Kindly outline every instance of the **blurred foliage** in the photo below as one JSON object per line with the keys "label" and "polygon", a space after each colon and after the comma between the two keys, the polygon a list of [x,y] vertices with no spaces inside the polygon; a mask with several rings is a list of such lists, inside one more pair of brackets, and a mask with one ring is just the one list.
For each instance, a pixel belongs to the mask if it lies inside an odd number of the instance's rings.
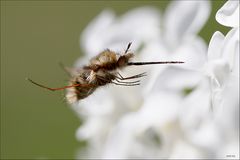
{"label": "blurred foliage", "polygon": [[191,87],[187,88],[184,88],[182,92],[183,92],[183,96],[186,96],[190,94],[195,88],[193,87],[189,88]]}
{"label": "blurred foliage", "polygon": [[[63,86],[68,78],[62,70],[58,67],[58,62],[62,62],[70,67],[81,54],[81,50],[79,47],[79,37],[82,31],[92,19],[104,9],[108,8],[113,9],[116,13],[120,15],[133,8],[146,5],[157,7],[164,10],[169,1],[63,1],[10,1],[1,1],[1,101],[1,159],[17,158],[26,159],[65,158],[74,158],[81,144],[76,141],[75,133],[80,124],[79,119],[70,108],[63,100],[63,92],[51,92],[34,86],[26,81],[25,78],[29,77],[41,83],[54,87]],[[215,30],[219,30],[225,33],[229,30],[221,26],[215,21],[215,12],[223,5],[224,1],[213,1],[213,10],[210,18],[200,35],[208,42]]]}

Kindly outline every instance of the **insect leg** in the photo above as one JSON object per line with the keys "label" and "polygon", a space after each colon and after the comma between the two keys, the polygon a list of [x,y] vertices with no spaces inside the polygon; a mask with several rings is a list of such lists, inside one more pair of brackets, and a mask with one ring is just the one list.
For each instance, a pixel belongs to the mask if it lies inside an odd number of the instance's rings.
{"label": "insect leg", "polygon": [[116,85],[127,86],[135,86],[140,85],[140,83],[132,84],[124,84],[111,81],[113,82],[110,82]]}
{"label": "insect leg", "polygon": [[116,80],[115,78],[116,82],[122,83],[125,84],[135,84],[140,82],[140,80],[134,81],[122,81],[116,78]]}
{"label": "insect leg", "polygon": [[96,77],[106,82],[106,83],[110,83],[111,81],[111,79],[107,79],[104,77],[97,75]]}
{"label": "insect leg", "polygon": [[121,80],[125,80],[130,79],[139,78],[145,76],[146,76],[146,72],[145,72],[135,75],[128,77],[124,77],[118,72],[116,73],[120,76]]}
{"label": "insect leg", "polygon": [[141,80],[131,81],[123,81],[118,79],[114,79],[118,82],[125,83],[130,83],[128,84],[133,83],[139,83],[140,81]]}
{"label": "insect leg", "polygon": [[[117,75],[106,72],[104,73],[107,74],[112,77],[114,77],[117,82],[122,83],[131,84],[135,83],[139,83],[140,81],[141,80],[133,81],[122,81],[124,80],[122,76],[121,77],[121,74],[119,78]],[[118,74],[119,74],[119,73],[118,72]]]}
{"label": "insect leg", "polygon": [[[129,86],[141,85],[139,84],[141,83],[133,83],[129,84],[118,81],[119,82],[115,82],[111,79],[107,79],[101,76],[97,76],[98,78],[108,83],[112,83],[116,85]],[[110,75],[113,75],[111,74],[107,73]]]}

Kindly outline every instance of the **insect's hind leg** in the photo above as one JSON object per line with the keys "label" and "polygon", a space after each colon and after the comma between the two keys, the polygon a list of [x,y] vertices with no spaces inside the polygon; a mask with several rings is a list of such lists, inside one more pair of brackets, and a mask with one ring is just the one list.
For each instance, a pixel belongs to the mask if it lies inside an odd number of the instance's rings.
{"label": "insect's hind leg", "polygon": [[133,81],[124,81],[117,78],[114,80],[120,83],[131,84],[139,83],[140,81],[141,80]]}
{"label": "insect's hind leg", "polygon": [[127,84],[135,84],[140,82],[140,80],[132,81],[124,81],[124,79],[118,72],[116,73],[120,75],[118,77],[117,75],[106,72],[104,72],[110,76],[116,78],[114,80],[120,83]]}
{"label": "insect's hind leg", "polygon": [[119,83],[118,81],[118,83],[113,81],[111,83],[115,84],[115,85],[128,86],[135,86],[140,85],[140,83],[130,84]]}
{"label": "insect's hind leg", "polygon": [[[98,75],[97,77],[102,80],[106,82],[107,83],[112,83],[116,85],[129,86],[134,86],[139,85],[141,84],[137,82],[139,81],[133,82],[123,82],[116,79],[118,78],[114,79],[107,79],[103,77]],[[106,73],[115,77],[117,77],[109,73]],[[117,82],[114,82],[115,79]]]}
{"label": "insect's hind leg", "polygon": [[128,77],[124,77],[119,73],[117,71],[117,74],[121,77],[115,76],[116,78],[115,80],[119,83],[113,83],[117,85],[129,86],[133,86],[140,85],[140,80],[134,81],[124,81],[127,80],[132,79],[139,78],[143,76],[146,76],[144,71],[144,73],[143,73]]}

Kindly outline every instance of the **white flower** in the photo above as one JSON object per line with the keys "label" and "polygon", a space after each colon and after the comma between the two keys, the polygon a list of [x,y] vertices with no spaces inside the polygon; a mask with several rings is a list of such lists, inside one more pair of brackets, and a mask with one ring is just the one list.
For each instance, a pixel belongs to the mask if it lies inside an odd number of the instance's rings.
{"label": "white flower", "polygon": [[184,65],[174,66],[156,66],[137,68],[127,68],[126,76],[147,70],[149,75],[143,79],[142,86],[137,87],[125,88],[113,86],[98,89],[95,93],[77,104],[74,108],[83,120],[83,124],[78,130],[76,135],[79,140],[85,140],[89,143],[86,152],[88,158],[207,158],[225,158],[228,154],[239,158],[239,118],[239,3],[228,1],[216,14],[217,21],[224,25],[233,27],[226,36],[217,31],[212,37],[208,49],[202,39],[197,34],[205,23],[210,12],[210,6],[208,1],[175,1],[170,4],[163,17],[162,29],[160,26],[160,15],[154,8],[141,8],[133,10],[120,17],[116,17],[112,11],[104,11],[88,25],[81,38],[82,46],[88,59],[107,47],[118,52],[125,49],[125,45],[129,42],[133,42],[133,51],[138,51],[136,59],[143,61],[172,60],[186,61]]}
{"label": "white flower", "polygon": [[[130,42],[133,42],[133,47],[131,50],[139,49],[140,46],[158,36],[158,29],[160,22],[159,13],[155,9],[148,7],[143,7],[131,11],[120,17],[115,17],[114,13],[110,11],[104,11],[94,20],[90,24],[86,29],[81,37],[84,51],[87,53],[86,58],[77,62],[76,66],[82,65],[83,61],[97,54],[101,51],[107,48],[117,52],[122,52],[126,49],[126,45]],[[141,103],[142,96],[140,91],[141,87],[131,87],[133,88],[122,87],[111,85],[113,86],[105,86],[105,88],[100,88],[92,95],[85,99],[80,101],[78,105],[73,106],[74,110],[78,113],[83,120],[83,124],[76,133],[78,140],[87,140],[89,144],[88,156],[95,157],[100,157],[103,151],[103,146],[109,133],[121,116],[131,111],[137,110]],[[134,74],[135,68],[122,75],[126,76]],[[92,146],[95,149],[91,149]]]}
{"label": "white flower", "polygon": [[[91,57],[107,47],[117,51],[125,49],[125,44],[132,41],[134,46],[133,51],[139,50],[136,59],[143,61],[172,60],[179,60],[187,62],[182,68],[189,69],[189,76],[192,77],[188,80],[175,74],[178,67],[171,67],[174,74],[169,76],[162,77],[166,70],[167,66],[157,66],[137,68],[128,68],[126,74],[130,75],[134,73],[149,70],[149,75],[145,78],[140,87],[125,88],[116,86],[111,86],[97,90],[93,95],[79,102],[75,109],[83,119],[83,125],[78,129],[77,136],[79,140],[87,140],[89,145],[87,149],[87,153],[90,158],[97,158],[101,157],[110,158],[166,158],[173,157],[179,154],[179,146],[184,146],[187,150],[193,146],[186,141],[179,124],[178,119],[179,108],[181,107],[183,96],[182,91],[187,87],[194,87],[199,81],[199,75],[192,71],[197,67],[201,68],[206,60],[206,45],[201,38],[196,35],[204,24],[208,17],[210,10],[208,1],[192,2],[175,2],[171,3],[164,16],[165,26],[161,31],[160,24],[160,17],[157,11],[149,8],[142,8],[131,11],[117,19],[111,11],[105,11],[96,18],[84,32],[81,40],[83,45],[83,49],[87,53],[87,57]],[[203,153],[197,148],[192,148],[191,152],[194,158]],[[162,78],[167,86],[160,84]],[[182,16],[176,22],[175,20],[178,15]],[[179,85],[173,81],[181,82]],[[176,85],[171,88],[170,84]],[[178,87],[177,91],[174,87]]]}
{"label": "white flower", "polygon": [[231,81],[234,79],[239,78],[239,29],[233,29],[227,34],[226,39],[220,32],[216,32],[213,36],[211,40],[209,45],[208,58],[208,62],[206,66],[206,70],[208,75],[209,75],[211,82],[210,81],[211,86],[212,96],[212,104],[215,109],[214,105],[215,106],[221,106],[222,101],[224,98],[223,92],[229,85],[233,85]]}
{"label": "white flower", "polygon": [[[222,137],[225,137],[222,140],[222,144],[227,145],[230,150],[219,147],[218,156],[220,159],[230,154],[234,155],[237,158],[239,158],[239,151],[237,152],[235,147],[239,148],[239,144],[238,142],[238,147],[234,141],[239,142],[239,33],[239,28],[235,28],[231,30],[228,33],[225,38],[221,33],[217,32],[213,35],[209,48],[209,64],[208,64],[210,76],[211,94],[212,106],[214,110],[214,118],[216,124],[219,128],[219,131]],[[214,57],[213,55],[217,55]]]}
{"label": "white flower", "polygon": [[[197,88],[191,92],[182,102],[179,117],[180,125],[185,136],[187,142],[190,142],[194,146],[201,150],[201,155],[204,155],[209,158],[226,158],[226,155],[234,155],[236,158],[239,157],[239,152],[236,152],[237,148],[235,141],[239,142],[239,97],[239,28],[234,28],[226,36],[226,37],[219,32],[215,32],[210,42],[208,52],[208,59],[202,72],[196,72],[196,80],[194,86]],[[165,71],[179,76],[177,77],[184,77],[190,80],[193,75],[189,76],[189,70],[177,69]],[[170,84],[173,83],[168,89],[175,90],[179,90],[177,80],[170,80]],[[226,145],[233,150],[223,151],[225,145]],[[165,77],[171,77],[166,73],[161,75]],[[165,81],[166,84],[170,78]],[[180,83],[182,84],[180,79]]]}
{"label": "white flower", "polygon": [[[182,103],[179,118],[182,130],[188,142],[190,142],[196,147],[201,148],[202,154],[210,158],[226,158],[226,155],[233,155],[237,158],[239,158],[239,143],[237,144],[232,142],[239,142],[239,67],[239,28],[232,28],[226,36],[226,37],[219,32],[215,32],[209,44],[207,61],[202,71],[198,73],[198,83],[195,83],[196,89],[191,92],[184,100]],[[185,77],[186,79],[190,79],[189,72],[188,70],[179,69],[171,74],[178,74],[178,77]],[[176,87],[172,87],[172,90],[177,89]],[[167,76],[166,73],[161,76]],[[226,145],[229,147],[222,147]],[[168,82],[167,78],[166,82]]]}
{"label": "white flower", "polygon": [[144,43],[146,43],[159,36],[159,32],[158,28],[160,24],[159,12],[155,9],[150,7],[141,7],[143,8],[138,8],[128,12],[120,17],[116,16],[112,10],[106,10],[100,13],[87,27],[82,34],[81,39],[81,47],[87,55],[91,57],[94,56],[103,50],[107,48],[117,51],[120,49],[124,49],[129,42],[133,42],[134,44],[132,49],[136,50]]}
{"label": "white flower", "polygon": [[[156,41],[147,45],[143,50],[141,59],[145,59],[149,61],[156,61],[156,59],[173,60],[180,60],[186,62],[176,67],[184,68],[190,70],[198,70],[200,71],[206,61],[207,57],[207,46],[201,37],[197,35],[201,28],[205,23],[210,13],[210,3],[207,1],[190,1],[186,2],[182,1],[173,1],[167,8],[166,13],[164,16],[163,29],[161,32],[163,35]],[[159,66],[151,66],[152,69],[149,73],[150,81],[147,86],[145,90],[147,94],[153,90],[159,87],[159,79],[166,77],[161,75],[167,66]],[[194,77],[188,78],[176,76],[186,82],[188,81],[192,81],[192,83],[197,83],[193,81],[196,75],[197,74],[189,74]],[[171,81],[176,81],[182,89],[188,87],[185,85],[183,86],[178,80],[177,78],[172,79],[169,73]],[[193,84],[184,83],[192,87]],[[174,72],[172,75],[179,74]],[[172,83],[168,85],[172,85]]]}
{"label": "white flower", "polygon": [[183,43],[191,37],[196,36],[207,20],[210,13],[210,5],[208,1],[197,1],[195,2],[191,1],[185,2],[179,1],[175,1],[169,5],[165,14],[164,19],[163,26],[164,24],[164,32],[163,32],[165,40],[164,41],[172,48],[177,47],[175,46],[180,45]]}
{"label": "white flower", "polygon": [[227,1],[221,9],[219,9],[216,15],[216,20],[221,24],[225,26],[232,27],[239,27],[239,1],[237,0],[231,0]]}
{"label": "white flower", "polygon": [[[167,158],[171,152],[170,147],[174,141],[175,137],[177,137],[177,124],[175,124],[177,116],[178,108],[179,96],[170,96],[164,93],[156,93],[158,94],[153,94],[146,98],[145,102],[141,109],[136,112],[129,113],[124,115],[114,127],[109,136],[107,141],[105,151],[103,157],[106,158]],[[164,107],[168,106],[168,108]]]}

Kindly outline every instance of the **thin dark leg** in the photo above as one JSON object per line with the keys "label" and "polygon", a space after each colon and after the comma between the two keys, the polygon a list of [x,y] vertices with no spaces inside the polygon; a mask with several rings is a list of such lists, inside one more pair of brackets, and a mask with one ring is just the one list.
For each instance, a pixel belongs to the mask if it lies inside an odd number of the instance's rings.
{"label": "thin dark leg", "polygon": [[[97,76],[98,78],[106,82],[107,83],[112,83],[116,85],[127,86],[133,86],[140,85],[140,83],[132,83],[122,82],[118,81],[117,80],[118,79],[107,79],[101,76]],[[114,82],[114,80],[116,80],[116,81],[118,82]],[[108,73],[109,75],[111,74],[109,73]]]}
{"label": "thin dark leg", "polygon": [[128,77],[124,77],[119,73],[118,72],[116,73],[120,76],[121,80],[125,80],[130,79],[139,78],[145,76],[146,76],[146,72],[145,72],[135,75]]}
{"label": "thin dark leg", "polygon": [[120,83],[124,83],[128,84],[139,83],[140,81],[141,80],[133,81],[123,81],[117,78],[115,80]]}
{"label": "thin dark leg", "polygon": [[118,82],[114,82],[113,80],[105,79],[105,78],[101,76],[97,76],[98,78],[106,82],[107,83],[112,83],[116,85],[129,86],[141,85],[139,84],[141,83],[129,84]]}
{"label": "thin dark leg", "polygon": [[136,81],[129,81],[131,82],[127,81],[128,82],[124,81],[121,81],[117,79],[115,79],[118,83],[127,84],[135,84],[140,82],[140,80]]}
{"label": "thin dark leg", "polygon": [[[106,72],[105,73],[107,74],[111,77],[115,77],[115,79],[117,82],[129,84],[132,83],[136,83],[140,82],[140,80],[134,81],[124,81],[122,80],[127,80],[121,76],[120,73],[117,72],[117,74],[121,77],[119,77],[116,75]],[[103,76],[102,78],[104,79]]]}
{"label": "thin dark leg", "polygon": [[140,85],[140,83],[134,84],[125,84],[117,83],[112,81],[111,83],[115,84],[115,85],[128,86],[135,86]]}
{"label": "thin dark leg", "polygon": [[[115,79],[105,79],[105,78],[101,76],[96,76],[100,79],[103,80],[107,83],[113,83],[117,85],[130,86],[140,85],[140,80],[127,82],[128,81],[124,81],[122,80],[137,78],[144,76],[145,76],[145,73],[138,74],[133,76],[124,78],[125,77],[122,77],[117,71],[117,75],[118,73],[120,77],[117,76],[113,74],[106,72],[104,73],[108,74],[111,77],[115,77]],[[118,81],[116,82],[112,81],[114,80]],[[120,80],[122,81],[119,81]]]}

